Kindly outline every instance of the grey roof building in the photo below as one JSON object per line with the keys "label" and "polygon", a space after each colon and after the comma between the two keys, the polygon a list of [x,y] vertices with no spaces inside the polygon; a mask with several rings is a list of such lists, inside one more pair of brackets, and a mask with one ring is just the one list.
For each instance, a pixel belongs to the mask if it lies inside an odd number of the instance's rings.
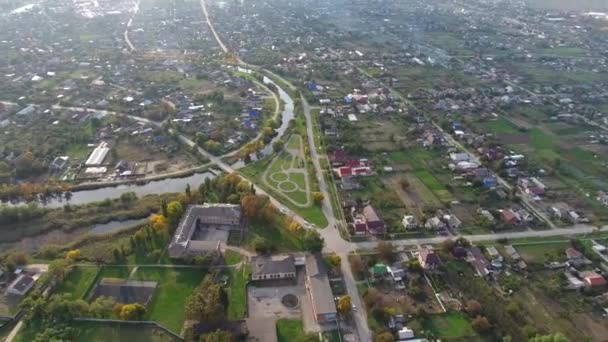
{"label": "grey roof building", "polygon": [[321,257],[317,255],[308,255],[306,258],[306,287],[311,298],[315,319],[320,323],[330,323],[336,321],[337,316],[337,312],[332,293],[326,269]]}
{"label": "grey roof building", "polygon": [[273,256],[254,256],[251,261],[252,271],[252,280],[265,280],[288,279],[292,279],[296,277],[295,261],[293,256],[289,255],[277,255]]}
{"label": "grey roof building", "polygon": [[243,223],[243,217],[240,205],[228,204],[214,204],[206,203],[202,205],[189,205],[179,223],[169,247],[169,253],[172,258],[178,258],[188,253],[191,241],[194,237],[196,232],[212,227],[225,230],[237,230],[242,229]]}
{"label": "grey roof building", "polygon": [[20,274],[7,288],[5,293],[18,296],[24,296],[32,288],[35,283],[35,279],[29,275],[25,274]]}

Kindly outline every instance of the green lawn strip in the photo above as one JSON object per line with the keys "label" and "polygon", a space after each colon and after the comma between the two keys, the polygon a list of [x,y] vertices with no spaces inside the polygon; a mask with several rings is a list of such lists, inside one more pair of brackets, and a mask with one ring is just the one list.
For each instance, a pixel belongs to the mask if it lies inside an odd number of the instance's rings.
{"label": "green lawn strip", "polygon": [[171,342],[179,340],[161,329],[147,326],[110,323],[88,322],[73,322],[70,326],[78,330],[77,336],[74,342],[95,342],[118,341],[129,341],[136,342],[140,341],[155,342]]}
{"label": "green lawn strip", "polygon": [[145,319],[155,321],[174,332],[179,334],[183,324],[185,316],[184,308],[187,299],[193,291],[202,281],[206,273],[204,269],[188,268],[143,267],[140,267],[134,275],[132,279],[148,281],[158,281],[158,287],[151,302],[148,306]]}
{"label": "green lawn strip", "polygon": [[75,266],[66,279],[58,286],[55,292],[59,294],[70,294],[72,299],[79,299],[84,298],[87,292],[97,277],[98,272],[100,271],[98,267],[92,266]]}
{"label": "green lawn strip", "polygon": [[133,267],[119,266],[104,266],[100,272],[99,278],[117,278],[124,279],[128,278],[131,272],[132,268]]}
{"label": "green lawn strip", "polygon": [[519,131],[517,126],[507,119],[503,117],[501,117],[495,120],[486,121],[485,125],[490,131],[494,133],[511,134],[517,134],[522,132]]}
{"label": "green lawn strip", "polygon": [[435,336],[439,338],[455,338],[474,337],[476,334],[472,328],[468,318],[463,313],[455,312],[448,312],[450,313],[431,315],[428,319],[423,322],[424,329],[432,331]]}
{"label": "green lawn strip", "polygon": [[291,135],[288,141],[287,142],[287,148],[291,149],[295,149],[299,150],[301,146],[301,138],[296,138],[300,135]]}
{"label": "green lawn strip", "polygon": [[247,293],[246,284],[249,278],[251,271],[250,265],[246,264],[246,265],[236,268],[231,269],[231,276],[230,285],[227,290],[228,299],[229,303],[227,315],[229,320],[240,320],[246,318],[247,314]]}

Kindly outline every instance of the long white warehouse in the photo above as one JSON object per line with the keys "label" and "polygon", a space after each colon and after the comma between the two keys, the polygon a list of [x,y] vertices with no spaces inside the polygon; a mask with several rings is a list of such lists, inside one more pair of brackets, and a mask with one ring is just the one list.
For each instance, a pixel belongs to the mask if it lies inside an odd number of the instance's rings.
{"label": "long white warehouse", "polygon": [[85,164],[85,166],[98,166],[102,165],[103,162],[107,155],[110,150],[107,143],[105,142],[101,142],[93,151],[87,160]]}

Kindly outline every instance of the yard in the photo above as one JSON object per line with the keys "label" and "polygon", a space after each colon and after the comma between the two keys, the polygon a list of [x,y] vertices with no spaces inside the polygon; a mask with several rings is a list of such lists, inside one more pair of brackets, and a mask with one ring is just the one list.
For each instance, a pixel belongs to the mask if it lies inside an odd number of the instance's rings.
{"label": "yard", "polygon": [[448,313],[431,315],[423,324],[423,328],[432,332],[435,337],[443,339],[465,338],[474,337],[477,335],[472,328],[469,320],[463,313],[457,312],[450,312]]}
{"label": "yard", "polygon": [[247,291],[246,286],[251,272],[251,268],[248,264],[240,267],[231,269],[230,276],[230,283],[227,289],[228,301],[229,303],[227,315],[229,320],[238,320],[246,318],[247,314]]}
{"label": "yard", "polygon": [[78,329],[78,335],[74,342],[95,342],[118,341],[127,341],[168,342],[179,341],[175,337],[160,329],[156,328],[122,324],[110,324],[87,322],[73,322],[72,327]]}
{"label": "yard", "polygon": [[277,334],[277,342],[315,342],[319,340],[315,335],[308,335],[304,333],[303,323],[302,320],[286,319],[279,319],[276,324]]}
{"label": "yard", "polygon": [[526,262],[543,263],[550,261],[566,261],[565,250],[570,246],[570,242],[556,242],[554,243],[523,244],[514,246]]}
{"label": "yard", "polygon": [[158,281],[158,287],[151,302],[148,307],[145,319],[155,321],[174,332],[179,334],[183,324],[185,315],[184,308],[187,299],[193,291],[202,281],[206,273],[203,269],[182,268],[160,267],[139,267],[131,279],[137,280]]}
{"label": "yard", "polygon": [[72,299],[79,299],[84,298],[90,288],[95,281],[98,273],[99,273],[99,268],[95,266],[75,266],[66,279],[56,288],[56,293],[61,294],[70,294]]}

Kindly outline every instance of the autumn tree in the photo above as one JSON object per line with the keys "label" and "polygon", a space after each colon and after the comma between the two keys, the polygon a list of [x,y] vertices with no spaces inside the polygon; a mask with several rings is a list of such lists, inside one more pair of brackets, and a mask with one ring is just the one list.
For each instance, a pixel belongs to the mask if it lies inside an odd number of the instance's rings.
{"label": "autumn tree", "polygon": [[335,253],[331,253],[327,258],[327,259],[329,263],[333,268],[337,268],[340,267],[341,263],[341,257]]}
{"label": "autumn tree", "polygon": [[472,299],[467,301],[465,309],[468,314],[474,317],[478,315],[481,311],[481,304],[477,301]]}
{"label": "autumn tree", "polygon": [[381,241],[377,244],[377,248],[380,258],[387,262],[391,262],[394,261],[394,255],[395,249],[393,244],[389,242]]}
{"label": "autumn tree", "polygon": [[324,197],[323,193],[319,192],[313,192],[312,194],[313,202],[317,205],[321,205],[324,199]]}
{"label": "autumn tree", "polygon": [[375,337],[374,341],[377,342],[394,342],[395,340],[393,334],[387,331],[380,333]]}
{"label": "autumn tree", "polygon": [[155,215],[150,216],[149,223],[153,230],[158,233],[164,232],[168,230],[168,225],[166,217],[162,215],[157,214],[153,214]]}
{"label": "autumn tree", "polygon": [[340,297],[337,304],[337,309],[340,313],[344,314],[349,313],[352,309],[352,301],[350,296],[349,295],[345,295],[341,297]]}
{"label": "autumn tree", "polygon": [[[122,320],[138,320],[142,318],[146,311],[146,308],[142,305],[138,303],[133,303],[129,304],[119,305],[120,310],[118,310],[118,317]],[[116,314],[116,307],[114,311]]]}
{"label": "autumn tree", "polygon": [[178,201],[173,201],[167,204],[167,214],[168,214],[167,218],[171,224],[172,225],[176,225],[179,221],[183,213],[183,208],[182,204]]}
{"label": "autumn tree", "polygon": [[22,266],[27,264],[28,260],[28,258],[26,254],[22,252],[16,251],[15,252],[11,252],[5,259],[5,265],[10,272],[14,271],[17,267]]}
{"label": "autumn tree", "polygon": [[359,255],[355,255],[349,258],[351,268],[353,272],[357,277],[361,278],[365,277],[367,269],[363,261]]}
{"label": "autumn tree", "polygon": [[73,261],[80,259],[81,255],[81,254],[80,250],[76,249],[74,250],[67,251],[66,258]]}
{"label": "autumn tree", "polygon": [[51,282],[58,283],[62,282],[72,270],[73,264],[73,259],[68,258],[64,259],[60,259],[54,260],[50,262],[48,267],[47,276]]}
{"label": "autumn tree", "polygon": [[478,315],[476,318],[474,318],[471,324],[472,326],[477,332],[482,333],[487,332],[491,327],[491,326],[487,318],[483,316]]}

